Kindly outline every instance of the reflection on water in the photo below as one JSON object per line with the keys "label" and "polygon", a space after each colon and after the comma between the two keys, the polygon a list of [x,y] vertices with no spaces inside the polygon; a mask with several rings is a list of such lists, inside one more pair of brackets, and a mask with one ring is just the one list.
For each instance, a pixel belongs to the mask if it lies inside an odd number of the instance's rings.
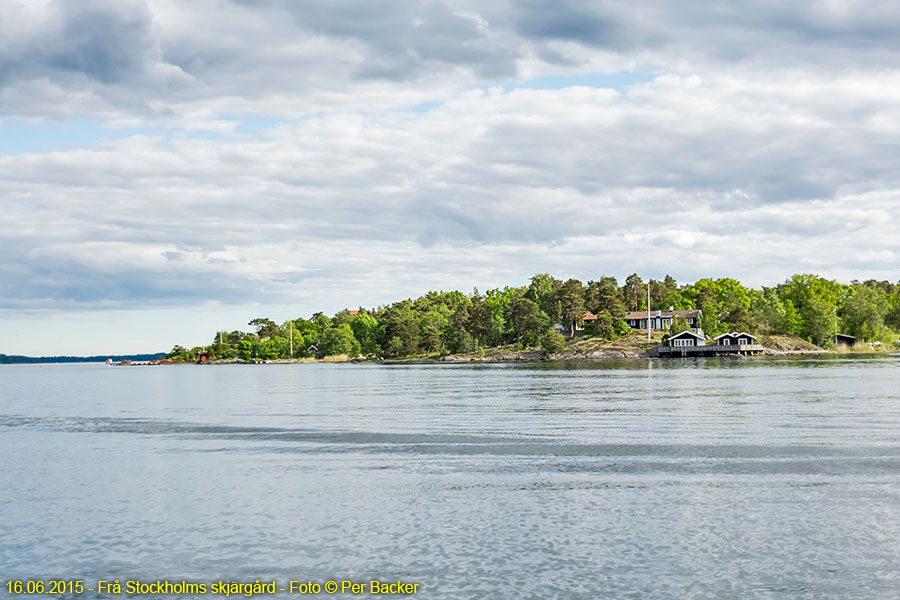
{"label": "reflection on water", "polygon": [[626,361],[489,365],[294,365],[109,368],[83,364],[40,370],[31,365],[0,368],[0,557],[4,578],[255,580],[397,579],[420,583],[418,598],[721,598],[896,598],[900,592],[897,541],[900,531],[900,359],[890,357],[753,360]]}

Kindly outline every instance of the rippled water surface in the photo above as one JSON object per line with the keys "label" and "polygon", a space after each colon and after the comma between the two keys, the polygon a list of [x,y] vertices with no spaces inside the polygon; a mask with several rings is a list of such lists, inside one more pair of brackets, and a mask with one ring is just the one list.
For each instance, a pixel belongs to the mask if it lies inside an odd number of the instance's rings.
{"label": "rippled water surface", "polygon": [[140,367],[86,365],[0,366],[0,570],[3,580],[27,578],[218,581],[414,581],[422,598],[900,598],[900,357],[868,359],[649,361],[496,365],[297,365]]}

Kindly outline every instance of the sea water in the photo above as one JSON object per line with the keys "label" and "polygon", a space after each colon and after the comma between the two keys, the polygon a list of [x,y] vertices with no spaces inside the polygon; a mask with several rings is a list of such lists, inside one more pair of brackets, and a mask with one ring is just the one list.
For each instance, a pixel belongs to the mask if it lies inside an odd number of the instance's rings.
{"label": "sea water", "polygon": [[[417,365],[341,364],[163,366],[38,365],[0,366],[0,597],[18,597],[11,582],[80,581],[85,591],[45,596],[126,598],[125,582],[203,584],[205,593],[172,596],[218,598],[230,583],[276,582],[276,592],[255,597],[369,597],[372,582],[415,584],[417,598],[900,598],[900,357],[871,358],[641,360],[613,362]],[[333,594],[321,587],[330,582],[365,586]],[[97,584],[119,580],[120,596]]]}

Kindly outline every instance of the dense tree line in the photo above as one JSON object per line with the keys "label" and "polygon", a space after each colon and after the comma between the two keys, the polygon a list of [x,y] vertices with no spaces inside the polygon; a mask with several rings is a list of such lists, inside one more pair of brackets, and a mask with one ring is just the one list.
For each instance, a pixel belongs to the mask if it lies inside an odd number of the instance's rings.
{"label": "dense tree line", "polygon": [[[414,355],[471,353],[486,348],[508,345],[524,347],[543,346],[547,352],[559,351],[562,338],[553,327],[557,323],[571,335],[577,331],[611,340],[629,331],[623,319],[628,311],[646,311],[649,286],[650,310],[702,309],[701,327],[709,337],[728,331],[743,331],[763,336],[781,334],[797,335],[819,345],[827,345],[837,330],[866,341],[895,339],[900,329],[900,284],[873,280],[843,284],[813,275],[795,275],[777,286],[752,289],[731,278],[704,279],[680,287],[672,277],[646,282],[633,273],[620,286],[616,278],[604,276],[595,281],[559,280],[548,274],[536,274],[526,286],[471,292],[430,292],[414,300],[408,299],[374,309],[344,310],[331,317],[319,313],[279,324],[262,317],[251,320],[252,333],[237,331],[217,333],[209,348],[175,348],[169,356],[178,360],[193,360],[204,349],[217,358],[239,357],[246,360],[347,354],[351,356],[398,357]],[[676,320],[670,334],[688,327],[685,322]],[[584,323],[585,312],[597,315],[596,320]]]}

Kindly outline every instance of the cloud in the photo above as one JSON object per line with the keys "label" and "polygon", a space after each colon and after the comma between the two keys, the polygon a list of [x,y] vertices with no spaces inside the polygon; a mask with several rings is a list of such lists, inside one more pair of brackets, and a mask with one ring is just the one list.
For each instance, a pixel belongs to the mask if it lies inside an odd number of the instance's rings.
{"label": "cloud", "polygon": [[637,272],[689,281],[704,276],[735,276],[750,284],[774,284],[798,270],[848,280],[895,279],[900,184],[893,158],[900,153],[900,72],[897,68],[899,9],[839,2],[746,4],[502,1],[498,2],[403,0],[385,5],[346,0],[302,4],[284,1],[92,0],[85,3],[51,2],[12,5],[0,25],[0,135],[81,125],[75,144],[5,145],[0,162],[0,309],[20,313],[44,309],[280,305],[307,312],[391,301],[426,290],[523,283],[536,271],[586,279]]}
{"label": "cloud", "polygon": [[82,304],[173,303],[203,299],[224,303],[311,300],[306,288],[368,290],[377,298],[387,289],[414,293],[390,280],[412,278],[422,287],[443,277],[447,287],[509,283],[552,268],[589,278],[644,269],[690,279],[726,273],[769,285],[797,270],[835,273],[863,238],[878,246],[856,277],[890,276],[882,259],[900,248],[887,232],[898,225],[899,180],[882,152],[898,153],[896,137],[842,117],[848,112],[891,115],[892,109],[869,84],[861,94],[852,93],[854,86],[825,79],[817,85],[834,90],[831,103],[806,102],[806,87],[730,77],[700,79],[668,76],[621,93],[587,88],[547,90],[469,90],[453,96],[428,112],[334,113],[284,124],[248,136],[227,131],[219,138],[140,136],[106,141],[89,149],[0,157],[0,177],[5,183],[0,241],[9,266],[4,276],[16,292],[6,296],[7,308],[55,299]]}
{"label": "cloud", "polygon": [[727,4],[650,2],[637,4],[612,1],[589,3],[522,0],[484,4],[470,1],[404,0],[383,5],[353,0],[299,4],[283,0],[175,2],[171,0],[93,0],[77,3],[56,1],[12,6],[0,27],[5,49],[0,55],[0,115],[63,117],[88,112],[110,119],[162,120],[178,128],[226,114],[251,114],[294,118],[332,110],[381,110],[437,101],[468,86],[500,81],[519,81],[548,74],[607,73],[643,67],[680,76],[748,70],[759,75],[801,70],[800,78],[857,69],[873,76],[893,71],[899,46],[893,33],[900,22],[900,10],[890,6],[862,8],[840,2]]}

